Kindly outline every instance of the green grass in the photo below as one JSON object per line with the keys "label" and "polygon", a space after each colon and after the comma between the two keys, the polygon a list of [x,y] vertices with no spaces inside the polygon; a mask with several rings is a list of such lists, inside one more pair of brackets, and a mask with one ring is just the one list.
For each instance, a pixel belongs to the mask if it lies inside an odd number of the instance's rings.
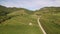
{"label": "green grass", "polygon": [[45,14],[41,17],[40,21],[47,34],[60,34],[60,15],[58,14],[53,15],[55,14]]}
{"label": "green grass", "polygon": [[[39,27],[37,23],[37,20],[38,16],[42,16],[40,20],[41,23],[43,27],[47,34],[60,34],[60,7],[46,7],[42,8],[39,10],[34,11],[34,12],[30,10],[23,8],[13,8],[15,7],[11,8],[8,8],[0,5],[0,34],[43,34],[43,33]],[[32,25],[29,25],[29,23],[32,23]],[[4,9],[4,10],[3,11],[3,9]]]}
{"label": "green grass", "polygon": [[[8,15],[13,16],[15,17],[10,18],[12,19],[7,20],[4,22],[1,23],[3,24],[0,24],[0,34],[43,34],[43,33],[39,27],[37,23],[37,19],[32,17],[33,16],[26,14],[28,15],[23,14],[25,15],[18,14],[20,13],[18,11],[16,15],[16,13],[10,14]],[[32,23],[32,25],[29,25],[29,23]],[[19,16],[16,16],[17,15]]]}
{"label": "green grass", "polygon": [[26,25],[13,25],[15,26],[11,25],[8,25],[4,26],[0,26],[0,34],[43,34],[39,28],[39,27]]}

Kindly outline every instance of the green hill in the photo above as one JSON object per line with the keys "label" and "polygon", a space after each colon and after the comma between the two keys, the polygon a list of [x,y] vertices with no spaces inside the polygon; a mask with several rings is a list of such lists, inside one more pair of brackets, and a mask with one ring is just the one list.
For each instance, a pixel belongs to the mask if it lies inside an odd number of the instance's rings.
{"label": "green hill", "polygon": [[[43,33],[39,27],[37,23],[37,18],[39,18],[37,17],[41,18],[40,21],[43,27],[47,34],[60,34],[60,7],[45,7],[35,11],[30,10],[23,8],[18,8],[14,7],[12,8],[10,7],[8,8],[0,5],[0,34],[43,34]],[[41,17],[40,17],[40,16],[41,16]]]}
{"label": "green hill", "polygon": [[30,10],[23,8],[15,8],[17,7],[10,8],[12,7],[6,8],[8,7],[2,6],[0,4],[0,23],[13,17],[14,16],[7,15],[14,12],[18,12],[18,10],[20,14],[21,12],[21,15],[26,14],[30,14],[34,13]]}
{"label": "green hill", "polygon": [[[37,23],[37,19],[32,16],[33,12],[30,10],[29,10],[22,8],[14,8],[14,10],[11,9],[13,8],[6,8],[10,10],[7,10],[9,13],[5,15],[8,15],[5,17],[9,17],[7,16],[11,17],[10,19],[6,20],[3,22],[1,22],[0,27],[0,34],[43,34]],[[12,12],[10,12],[10,11],[11,11]]]}
{"label": "green hill", "polygon": [[39,10],[37,10],[35,14],[42,17],[39,18],[41,18],[40,21],[43,27],[47,34],[60,34],[60,7],[45,7]]}

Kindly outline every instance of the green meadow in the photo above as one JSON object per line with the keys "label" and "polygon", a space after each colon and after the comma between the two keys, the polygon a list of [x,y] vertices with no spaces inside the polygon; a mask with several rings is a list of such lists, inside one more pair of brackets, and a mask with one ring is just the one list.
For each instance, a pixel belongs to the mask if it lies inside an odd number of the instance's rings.
{"label": "green meadow", "polygon": [[[42,29],[41,31],[41,27],[40,29],[39,26],[37,22],[37,19],[39,16],[40,20],[40,22],[43,28],[47,34],[60,34],[60,7],[45,7],[35,11],[30,10],[23,8],[15,8],[17,7],[9,8],[5,7],[0,5],[0,34],[43,34]],[[4,9],[4,10],[3,11],[3,9]],[[40,16],[41,16],[42,17],[40,17]]]}
{"label": "green meadow", "polygon": [[[6,15],[9,16],[14,16],[12,18],[5,21],[0,24],[0,34],[43,34],[37,23],[37,19],[36,18],[32,18],[34,17],[29,14],[26,14],[22,9],[21,13],[20,11],[13,12]],[[30,25],[28,24],[33,23]]]}

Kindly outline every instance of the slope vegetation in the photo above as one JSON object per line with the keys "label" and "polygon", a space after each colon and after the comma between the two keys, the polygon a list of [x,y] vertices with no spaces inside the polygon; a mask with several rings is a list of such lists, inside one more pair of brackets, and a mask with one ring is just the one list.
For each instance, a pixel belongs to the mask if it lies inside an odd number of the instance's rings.
{"label": "slope vegetation", "polygon": [[[46,8],[42,8],[42,9],[37,11],[36,14],[36,15],[41,16],[40,19],[41,17],[40,21],[43,27],[47,34],[60,34],[60,8],[58,7],[44,7]],[[38,13],[37,14],[37,12],[38,12]]]}
{"label": "slope vegetation", "polygon": [[[8,8],[0,5],[0,34],[43,34],[42,30],[40,29],[38,23],[37,22],[37,18],[39,18],[41,19],[39,20],[43,28],[46,32],[48,34],[60,34],[60,7],[46,7],[42,8],[39,10],[33,11],[23,8],[15,8],[17,7],[10,8],[12,7]],[[42,17],[40,17],[40,16],[41,16]]]}
{"label": "slope vegetation", "polygon": [[21,10],[14,11],[7,14],[7,16],[12,16],[12,18],[7,20],[6,20],[0,24],[0,34],[43,34],[37,23],[37,19],[32,16],[32,13],[34,12],[28,12],[28,10],[24,9],[19,9]]}

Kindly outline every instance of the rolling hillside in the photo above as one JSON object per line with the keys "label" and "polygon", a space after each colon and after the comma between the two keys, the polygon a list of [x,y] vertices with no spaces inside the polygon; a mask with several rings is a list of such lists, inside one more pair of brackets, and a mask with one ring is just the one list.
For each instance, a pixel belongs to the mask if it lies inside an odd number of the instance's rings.
{"label": "rolling hillside", "polygon": [[60,7],[45,7],[37,11],[36,12],[35,14],[42,17],[39,18],[41,18],[40,21],[43,27],[47,34],[60,34]]}
{"label": "rolling hillside", "polygon": [[14,11],[7,14],[7,18],[9,15],[11,18],[7,20],[6,20],[3,22],[1,22],[0,27],[0,34],[43,34],[37,23],[37,19],[33,17],[35,16],[32,16],[33,12],[26,9],[19,9],[21,10]]}
{"label": "rolling hillside", "polygon": [[30,10],[23,8],[18,8],[14,7],[12,8],[10,7],[8,8],[0,5],[0,34],[43,34],[42,30],[40,29],[38,24],[37,21],[38,16],[40,19],[41,24],[44,29],[45,30],[47,34],[60,34],[60,7],[45,7],[35,11]]}

